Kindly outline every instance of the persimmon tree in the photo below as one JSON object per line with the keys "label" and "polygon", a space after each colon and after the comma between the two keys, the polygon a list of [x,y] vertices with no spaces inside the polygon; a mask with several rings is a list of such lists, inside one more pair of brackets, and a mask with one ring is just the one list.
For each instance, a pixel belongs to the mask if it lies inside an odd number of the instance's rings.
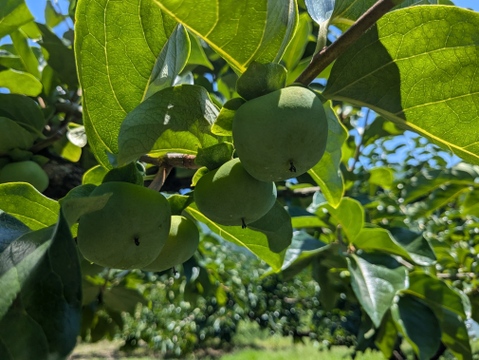
{"label": "persimmon tree", "polygon": [[[93,263],[78,250],[77,230],[87,215],[96,224],[103,208],[116,212],[115,220],[134,226],[104,226],[122,234],[112,234],[104,248],[114,264],[126,263],[116,257],[133,257],[143,244],[140,230],[131,235],[131,243],[120,253],[112,241],[137,225],[154,223],[154,212],[107,205],[112,194],[93,191],[107,182],[123,182],[138,190],[138,204],[145,186],[168,199],[168,215],[191,219],[203,235],[198,250],[202,257],[211,256],[203,245],[213,235],[248,250],[286,280],[308,268],[320,288],[318,308],[334,309],[340,301],[359,307],[361,314],[357,351],[374,346],[387,357],[394,357],[401,341],[408,342],[419,359],[433,359],[447,350],[460,359],[473,358],[465,320],[479,318],[476,246],[479,220],[476,201],[479,155],[478,107],[479,15],[444,0],[413,1],[401,0],[357,1],[311,0],[246,1],[136,0],[118,2],[85,0],[71,1],[68,14],[62,14],[48,1],[45,25],[35,21],[23,0],[12,0],[0,9],[0,38],[8,36],[10,41],[0,46],[0,87],[8,90],[0,95],[0,174],[12,164],[28,161],[45,167],[61,158],[85,168],[82,182],[61,196],[47,196],[53,185],[42,194],[28,178],[15,178],[10,170],[0,188],[0,359],[67,357],[81,333],[98,325],[94,304],[101,304],[110,319],[96,337],[112,331],[110,324],[122,325],[121,311],[130,311],[146,300],[125,277],[125,272],[108,265],[108,256],[100,256],[103,267]],[[292,85],[309,89],[321,102],[309,116],[321,116],[327,136],[319,136],[317,141],[326,141],[320,160],[301,175],[290,160],[291,179],[277,181],[268,188],[277,198],[271,205],[249,222],[243,213],[232,225],[202,212],[195,202],[195,186],[201,179],[214,178],[208,186],[215,190],[214,173],[221,173],[222,166],[237,157],[234,126],[235,113],[251,100],[260,111],[262,98]],[[418,142],[417,150],[395,162],[390,146],[405,138]],[[286,148],[301,147],[305,134],[292,129]],[[232,206],[223,192],[213,199],[225,217]],[[52,29],[67,18],[74,19],[72,28],[59,37]],[[230,194],[239,208],[248,199],[233,187]],[[273,143],[279,130],[265,130],[259,139]],[[265,113],[279,111],[268,96]],[[215,288],[215,297],[226,297],[227,289]],[[453,167],[446,163],[452,153],[458,158]],[[167,258],[174,258],[175,247],[169,245]],[[162,241],[152,259],[160,255],[166,239]],[[202,284],[215,282],[213,271]],[[103,235],[93,242],[99,251]],[[89,228],[89,237],[102,232]],[[185,271],[179,262],[174,271]]]}

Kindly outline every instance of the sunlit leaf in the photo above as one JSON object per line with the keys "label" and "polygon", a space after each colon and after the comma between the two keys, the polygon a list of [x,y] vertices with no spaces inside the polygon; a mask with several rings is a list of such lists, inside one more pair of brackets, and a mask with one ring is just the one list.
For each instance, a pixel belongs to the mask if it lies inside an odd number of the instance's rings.
{"label": "sunlit leaf", "polygon": [[449,6],[416,6],[391,12],[383,17],[355,43],[337,59],[323,95],[331,99],[348,101],[356,105],[369,107],[388,119],[422,135],[470,162],[479,163],[479,133],[470,130],[472,121],[479,117],[479,110],[475,105],[479,100],[479,82],[476,70],[479,64],[479,55],[476,50],[479,42],[476,36],[479,25],[479,13]]}
{"label": "sunlit leaf", "polygon": [[77,62],[79,80],[83,91],[83,118],[89,142],[97,158],[104,167],[111,167],[106,152],[117,154],[118,150],[117,139],[121,123],[127,114],[143,100],[154,65],[161,51],[177,23],[164,16],[156,5],[149,1],[112,2],[108,1],[78,0],[77,7],[75,29],[75,54]]}
{"label": "sunlit leaf", "polygon": [[[251,0],[240,2],[232,0],[209,0],[201,3],[201,7],[195,0],[187,0],[179,3],[175,0],[154,0],[157,5],[167,14],[186,27],[193,33],[207,42],[209,46],[221,56],[237,71],[241,73],[245,71],[249,63],[255,60],[262,63],[278,62],[290,40],[296,26],[297,18],[297,11],[295,2],[290,0]],[[190,11],[196,7],[198,11]],[[196,15],[201,11],[201,16]]]}

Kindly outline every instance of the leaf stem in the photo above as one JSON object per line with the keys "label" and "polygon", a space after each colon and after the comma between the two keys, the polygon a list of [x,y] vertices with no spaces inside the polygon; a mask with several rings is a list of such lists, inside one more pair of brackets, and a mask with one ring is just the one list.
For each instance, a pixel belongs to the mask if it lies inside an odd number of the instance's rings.
{"label": "leaf stem", "polygon": [[341,54],[358,39],[385,14],[395,6],[402,2],[404,0],[379,0],[369,9],[345,32],[334,42],[329,46],[324,48],[313,56],[311,62],[308,66],[299,76],[296,81],[307,86],[329,65]]}

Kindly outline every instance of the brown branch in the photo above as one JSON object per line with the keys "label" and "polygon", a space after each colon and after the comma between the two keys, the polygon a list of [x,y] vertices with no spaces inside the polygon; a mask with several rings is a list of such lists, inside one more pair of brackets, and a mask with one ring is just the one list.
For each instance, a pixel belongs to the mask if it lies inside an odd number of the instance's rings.
{"label": "brown branch", "polygon": [[152,189],[156,191],[160,191],[165,182],[173,167],[169,166],[160,166],[160,167],[153,180],[148,187],[148,188]]}
{"label": "brown branch", "polygon": [[159,157],[153,157],[146,155],[141,156],[139,160],[146,163],[162,167],[177,167],[191,169],[198,169],[200,166],[195,163],[196,155],[191,155],[176,153],[169,153]]}
{"label": "brown branch", "polygon": [[404,0],[379,0],[369,9],[345,32],[334,42],[328,47],[323,48],[322,50],[314,55],[311,62],[308,66],[299,76],[296,81],[307,86],[329,65],[341,54],[356,41],[385,14],[394,7]]}

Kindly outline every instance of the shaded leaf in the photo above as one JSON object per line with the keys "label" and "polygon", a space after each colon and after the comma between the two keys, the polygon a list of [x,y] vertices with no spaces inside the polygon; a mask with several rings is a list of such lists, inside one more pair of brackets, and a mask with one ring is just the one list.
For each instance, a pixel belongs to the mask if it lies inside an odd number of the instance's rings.
{"label": "shaded leaf", "polygon": [[234,147],[232,143],[227,142],[224,142],[204,148],[198,148],[198,153],[195,159],[195,163],[201,166],[205,166],[211,171],[219,167],[226,162],[233,158]]}
{"label": "shaded leaf", "polygon": [[145,97],[147,98],[160,90],[173,85],[177,76],[182,71],[186,64],[189,57],[191,44],[190,39],[184,27],[180,25],[178,25],[170,36],[167,42],[163,48],[156,62],[151,74],[150,81]]}
{"label": "shaded leaf", "polygon": [[399,243],[409,254],[415,263],[421,266],[429,266],[433,265],[436,261],[436,256],[431,246],[422,234],[411,231],[405,228],[396,227],[388,229],[393,236],[397,243]]}
{"label": "shaded leaf", "polygon": [[118,161],[120,165],[130,162],[147,153],[164,154],[168,152],[191,154],[196,154],[199,147],[207,147],[217,143],[216,137],[211,133],[210,128],[217,115],[217,110],[205,89],[194,85],[182,85],[164,89],[151,96],[143,102],[135,109],[128,114],[121,126],[118,141],[119,150]]}
{"label": "shaded leaf", "polygon": [[439,348],[441,341],[441,331],[438,320],[432,310],[421,301],[415,297],[406,295],[400,297],[397,303],[392,306],[391,312],[396,325],[402,334],[412,347],[414,351],[421,360],[430,360]]}
{"label": "shaded leaf", "polygon": [[[297,67],[301,60],[308,44],[309,40],[309,36],[311,35],[313,27],[310,18],[307,13],[301,13],[299,16],[298,26],[291,41],[286,49],[284,54],[282,58],[282,62],[286,65],[285,66],[289,71],[288,76],[288,80],[291,73],[291,71]],[[293,78],[296,79],[297,75]]]}
{"label": "shaded leaf", "polygon": [[28,227],[20,221],[12,216],[0,210],[0,253],[4,251],[7,246],[13,241],[24,234],[30,231]]}
{"label": "shaded leaf", "polygon": [[185,211],[197,220],[207,225],[209,229],[226,240],[249,250],[259,258],[267,263],[275,271],[280,270],[284,257],[284,251],[280,253],[276,253],[270,250],[267,236],[261,232],[252,230],[248,228],[242,230],[241,226],[225,226],[214,223],[206,217],[197,209],[196,204],[193,203],[186,208]]}
{"label": "shaded leaf", "polygon": [[351,274],[351,284],[357,299],[376,327],[379,327],[382,319],[384,315],[393,303],[394,298],[397,292],[406,288],[408,284],[407,269],[390,256],[383,254],[351,254],[348,258],[348,268]]}
{"label": "shaded leaf", "polygon": [[111,310],[115,312],[127,312],[133,314],[135,309],[138,304],[146,304],[147,301],[141,294],[138,290],[130,289],[124,287],[116,286],[104,292],[103,297],[104,304]]}
{"label": "shaded leaf", "polygon": [[15,94],[0,94],[0,116],[2,116],[13,120],[24,127],[31,132],[38,133],[42,131],[46,121],[42,112],[38,104],[30,98],[26,96]]}
{"label": "shaded leaf", "polygon": [[10,150],[17,149],[21,149],[25,150],[30,148],[33,144],[34,138],[31,133],[26,130],[16,122],[13,120],[0,116],[0,155],[6,155]]}
{"label": "shaded leaf", "polygon": [[234,98],[229,100],[224,104],[219,113],[211,129],[214,134],[220,136],[232,136],[232,123],[236,110],[246,102],[241,98]]}

